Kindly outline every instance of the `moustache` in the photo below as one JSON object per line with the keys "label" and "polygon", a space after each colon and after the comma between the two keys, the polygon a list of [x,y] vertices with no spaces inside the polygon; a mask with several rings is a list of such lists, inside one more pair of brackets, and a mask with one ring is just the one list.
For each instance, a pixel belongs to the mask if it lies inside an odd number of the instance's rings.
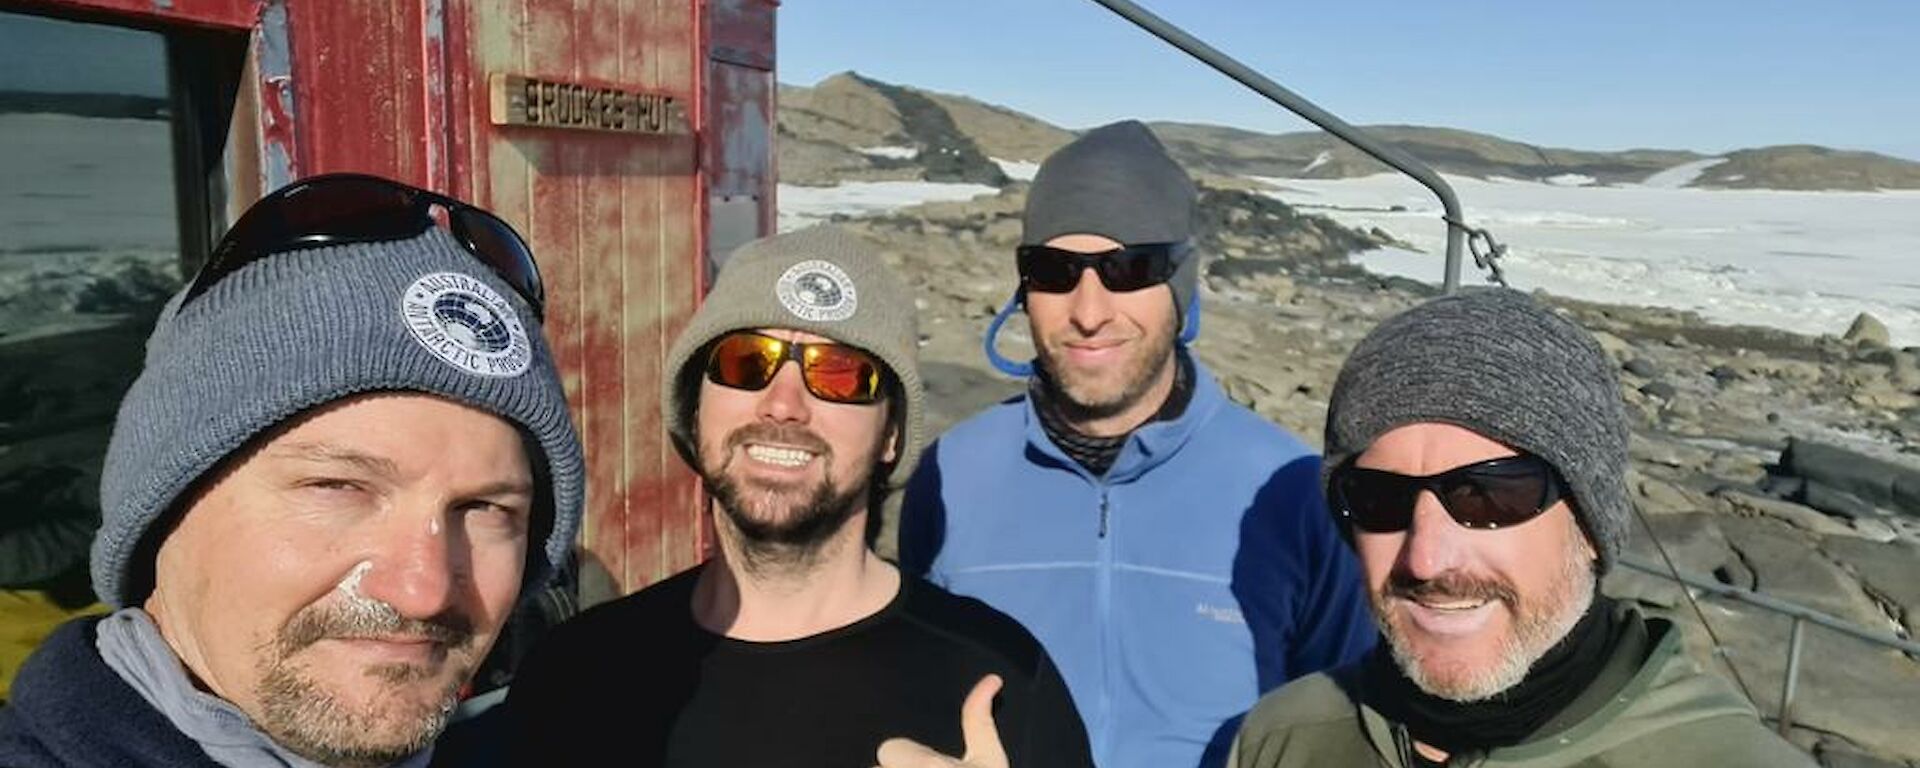
{"label": "moustache", "polygon": [[278,643],[283,654],[290,654],[325,639],[423,640],[448,648],[464,647],[473,641],[475,633],[471,620],[458,614],[444,614],[423,620],[404,617],[389,604],[376,600],[354,600],[307,608],[295,616],[280,633]]}
{"label": "moustache", "polygon": [[1464,601],[1498,601],[1510,606],[1517,606],[1519,601],[1517,590],[1510,584],[1501,580],[1477,578],[1458,571],[1446,571],[1431,579],[1421,579],[1402,572],[1391,573],[1381,592],[1383,597],[1404,599],[1411,601],[1445,602]]}

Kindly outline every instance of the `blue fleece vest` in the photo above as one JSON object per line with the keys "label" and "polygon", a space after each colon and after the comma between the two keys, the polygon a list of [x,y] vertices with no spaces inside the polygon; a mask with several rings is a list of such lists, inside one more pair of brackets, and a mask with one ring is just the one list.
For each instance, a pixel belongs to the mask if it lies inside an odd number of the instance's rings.
{"label": "blue fleece vest", "polygon": [[1024,623],[1056,660],[1087,725],[1097,764],[1104,768],[1222,765],[1239,720],[1261,694],[1291,679],[1356,659],[1372,646],[1375,634],[1355,560],[1335,528],[1319,492],[1319,457],[1290,434],[1229,401],[1210,373],[1196,361],[1193,399],[1181,418],[1136,429],[1105,477],[1094,477],[1050,442],[1026,396],[1013,398],[954,427],[929,447],[907,489],[900,534],[901,566],[957,593],[979,598]]}

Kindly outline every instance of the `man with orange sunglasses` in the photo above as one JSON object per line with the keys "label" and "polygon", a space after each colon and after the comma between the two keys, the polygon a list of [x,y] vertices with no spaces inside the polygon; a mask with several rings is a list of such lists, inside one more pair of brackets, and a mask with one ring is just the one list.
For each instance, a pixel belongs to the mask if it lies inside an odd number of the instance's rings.
{"label": "man with orange sunglasses", "polygon": [[1086,736],[1065,685],[1041,646],[1015,621],[984,604],[902,574],[868,547],[880,503],[908,476],[923,441],[923,390],[917,368],[917,326],[912,292],[865,242],[839,229],[821,227],[758,240],[734,252],[708,298],[668,353],[663,401],[666,425],[682,458],[702,477],[710,494],[718,548],[711,560],[630,596],[597,607],[555,629],[520,669],[507,704],[519,724],[516,763],[595,764],[614,754],[639,765],[853,766],[933,757],[928,748],[994,765],[1090,766]]}

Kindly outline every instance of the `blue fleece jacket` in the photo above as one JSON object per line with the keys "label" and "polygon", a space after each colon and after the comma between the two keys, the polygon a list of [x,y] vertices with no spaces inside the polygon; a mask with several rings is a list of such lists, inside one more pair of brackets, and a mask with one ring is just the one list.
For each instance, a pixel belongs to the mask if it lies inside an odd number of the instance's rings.
{"label": "blue fleece jacket", "polygon": [[1262,693],[1297,677],[1356,659],[1371,647],[1375,635],[1355,560],[1333,525],[1319,490],[1319,457],[1288,433],[1228,400],[1210,373],[1196,361],[1193,398],[1180,419],[1146,424],[1129,438],[1106,477],[1094,477],[1048,439],[1027,397],[1016,397],[954,427],[931,446],[908,485],[901,523],[901,566],[955,592],[979,598],[1025,623],[1057,662],[1088,726],[1096,763],[1103,768],[1221,765],[1241,718]]}

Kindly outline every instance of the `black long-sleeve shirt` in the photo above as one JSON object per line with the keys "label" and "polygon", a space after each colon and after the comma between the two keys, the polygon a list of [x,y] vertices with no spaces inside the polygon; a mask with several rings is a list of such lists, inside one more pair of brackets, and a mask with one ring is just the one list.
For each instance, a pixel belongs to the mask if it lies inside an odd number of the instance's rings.
{"label": "black long-sleeve shirt", "polygon": [[995,673],[1006,681],[994,708],[997,727],[1013,767],[1060,768],[1092,765],[1085,730],[1062,679],[1038,642],[1014,620],[974,599],[956,596],[918,579],[903,576],[900,593],[882,610],[855,623],[808,638],[768,643],[735,640],[709,632],[693,621],[692,603],[699,567],[632,595],[595,608],[554,629],[517,672],[507,703],[515,762],[520,765],[769,766],[860,768],[874,764],[877,746],[889,737],[904,736],[956,757],[964,751],[959,714],[964,697],[985,674]]}

